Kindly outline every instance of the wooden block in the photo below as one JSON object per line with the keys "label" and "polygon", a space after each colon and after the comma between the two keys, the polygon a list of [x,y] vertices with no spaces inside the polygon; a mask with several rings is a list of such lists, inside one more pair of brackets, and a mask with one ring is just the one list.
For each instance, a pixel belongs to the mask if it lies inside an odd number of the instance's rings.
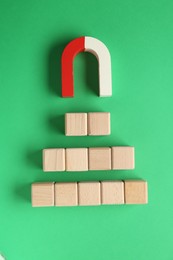
{"label": "wooden block", "polygon": [[105,148],[89,148],[89,170],[111,170],[111,148],[107,147],[103,147]]}
{"label": "wooden block", "polygon": [[66,151],[66,170],[69,171],[88,171],[88,149],[86,148],[67,148]]}
{"label": "wooden block", "polygon": [[87,134],[87,113],[66,113],[65,118],[65,132],[66,136],[86,136]]}
{"label": "wooden block", "polygon": [[44,149],[43,152],[43,171],[47,172],[48,171],[65,171],[65,150],[64,148],[60,148],[58,149]]}
{"label": "wooden block", "polygon": [[109,51],[107,47],[99,40],[95,38],[86,36],[88,37],[85,37],[85,51],[90,52],[94,54],[98,60],[99,70],[99,95],[103,97],[112,95],[112,85],[111,66],[111,59]]}
{"label": "wooden block", "polygon": [[128,204],[144,204],[148,203],[148,195],[147,182],[145,181],[126,180],[128,181],[124,181],[125,185],[125,203]]}
{"label": "wooden block", "polygon": [[77,206],[78,204],[78,199],[77,186],[77,182],[73,182],[71,183],[56,183],[55,186],[55,206]]}
{"label": "wooden block", "polygon": [[100,205],[101,201],[100,194],[100,182],[81,182],[79,183],[78,184],[78,191],[79,201],[79,205],[83,206],[86,205]]}
{"label": "wooden block", "polygon": [[134,168],[134,147],[127,147],[123,146],[125,147],[112,147],[112,169],[117,170],[135,169]]}
{"label": "wooden block", "polygon": [[108,112],[91,112],[93,113],[88,113],[88,135],[110,135],[110,113]]}
{"label": "wooden block", "polygon": [[33,183],[32,186],[32,206],[35,207],[39,207],[54,206],[54,183],[52,182],[44,182],[42,183]]}
{"label": "wooden block", "polygon": [[102,181],[101,184],[101,198],[102,204],[124,204],[124,182],[122,181]]}

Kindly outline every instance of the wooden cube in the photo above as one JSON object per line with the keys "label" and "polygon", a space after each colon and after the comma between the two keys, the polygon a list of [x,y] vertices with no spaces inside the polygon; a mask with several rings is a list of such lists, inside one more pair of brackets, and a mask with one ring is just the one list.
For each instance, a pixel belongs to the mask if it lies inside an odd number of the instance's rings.
{"label": "wooden cube", "polygon": [[66,151],[66,170],[69,171],[88,171],[88,149],[86,148],[67,148]]}
{"label": "wooden cube", "polygon": [[91,112],[93,113],[88,113],[88,135],[94,136],[95,135],[110,135],[110,113],[106,112]]}
{"label": "wooden cube", "polygon": [[112,147],[112,169],[119,170],[124,170],[129,169],[127,170],[134,169],[134,147],[123,146],[121,147]]}
{"label": "wooden cube", "polygon": [[66,136],[86,136],[87,134],[87,113],[66,113],[65,118],[65,132]]}
{"label": "wooden cube", "polygon": [[77,186],[77,182],[73,182],[71,183],[56,183],[55,186],[55,206],[74,206],[78,205],[78,197]]}
{"label": "wooden cube", "polygon": [[47,172],[48,171],[65,171],[65,150],[64,148],[60,148],[58,149],[44,149],[43,152],[43,171]]}
{"label": "wooden cube", "polygon": [[35,207],[39,207],[54,206],[54,183],[52,182],[44,182],[42,183],[33,183],[32,186],[32,206]]}
{"label": "wooden cube", "polygon": [[78,182],[78,187],[79,205],[85,206],[83,205],[100,205],[101,201],[100,194],[100,182],[80,182],[79,184]]}
{"label": "wooden cube", "polygon": [[111,148],[107,147],[103,147],[105,148],[89,148],[89,170],[111,170]]}
{"label": "wooden cube", "polygon": [[125,184],[125,203],[128,204],[144,204],[148,203],[148,195],[147,182],[145,181],[138,181],[132,180],[128,180],[124,182]]}
{"label": "wooden cube", "polygon": [[124,204],[124,182],[122,181],[102,181],[101,184],[101,198],[102,204]]}

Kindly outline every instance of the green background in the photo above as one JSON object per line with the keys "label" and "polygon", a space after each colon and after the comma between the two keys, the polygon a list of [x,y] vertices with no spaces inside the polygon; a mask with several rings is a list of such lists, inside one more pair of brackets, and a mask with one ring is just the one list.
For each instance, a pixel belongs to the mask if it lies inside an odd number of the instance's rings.
{"label": "green background", "polygon": [[[49,259],[94,260],[116,259],[123,260],[173,260],[173,185],[173,117],[173,0],[126,0],[78,1],[34,0],[24,1],[0,0],[0,6],[0,152],[0,250],[8,260],[45,260]],[[62,208],[31,208],[30,188],[32,182],[44,181],[112,180],[113,179],[146,179],[149,185],[149,204],[145,205]],[[109,145],[133,145],[136,150],[136,167],[134,171],[128,171],[61,173],[42,173],[42,149],[52,147],[66,147],[107,146]],[[90,54],[84,53],[78,55],[74,61],[75,85],[75,97],[71,99],[61,99],[60,57],[63,49],[70,40],[83,35],[96,37],[105,43],[111,52],[113,81],[113,96],[109,98],[98,98],[98,71],[96,58]],[[64,137],[64,112],[111,111],[111,135],[104,137]]]}

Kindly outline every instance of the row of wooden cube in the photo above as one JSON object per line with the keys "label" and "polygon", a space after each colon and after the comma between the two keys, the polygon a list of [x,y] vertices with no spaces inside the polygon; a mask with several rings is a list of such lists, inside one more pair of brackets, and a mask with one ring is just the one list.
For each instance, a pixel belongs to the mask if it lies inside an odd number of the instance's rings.
{"label": "row of wooden cube", "polygon": [[134,169],[134,147],[129,147],[126,146],[122,147],[114,147],[82,148],[73,148],[43,149],[43,170],[47,172],[48,171],[77,171],[100,170],[121,170]]}
{"label": "row of wooden cube", "polygon": [[76,205],[84,206],[106,204],[147,204],[148,200],[147,182],[139,180],[127,180],[125,181],[113,181],[91,182],[85,182],[57,183],[52,183],[54,182],[46,183],[36,183],[32,184],[32,207],[58,206],[78,206]]}
{"label": "row of wooden cube", "polygon": [[89,135],[93,136],[98,135],[109,135],[110,133],[110,113],[108,112],[92,112],[90,113],[66,113],[65,116],[65,132],[66,136],[84,136]]}

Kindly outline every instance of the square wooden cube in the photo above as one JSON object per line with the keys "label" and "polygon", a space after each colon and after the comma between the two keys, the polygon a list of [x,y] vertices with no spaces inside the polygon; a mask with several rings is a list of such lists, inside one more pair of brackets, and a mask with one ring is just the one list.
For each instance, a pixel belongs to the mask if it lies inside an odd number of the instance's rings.
{"label": "square wooden cube", "polygon": [[91,112],[93,113],[88,113],[88,135],[94,136],[95,135],[110,135],[110,113],[108,112]]}
{"label": "square wooden cube", "polygon": [[89,148],[89,170],[111,170],[111,148],[107,147],[103,147],[105,148]]}
{"label": "square wooden cube", "polygon": [[71,183],[56,183],[55,186],[55,206],[77,206],[78,204],[78,197],[77,186],[77,182],[73,182]]}
{"label": "square wooden cube", "polygon": [[135,166],[134,159],[134,147],[123,146],[121,147],[112,147],[112,169],[119,170],[124,170],[129,169],[127,170],[134,169],[134,164]]}
{"label": "square wooden cube", "polygon": [[54,206],[54,183],[52,182],[44,182],[42,183],[33,183],[32,186],[32,206],[35,207],[43,207]]}
{"label": "square wooden cube", "polygon": [[79,205],[87,206],[92,205],[100,205],[101,201],[100,194],[100,182],[82,182],[78,183],[78,189]]}
{"label": "square wooden cube", "polygon": [[53,171],[65,171],[65,150],[64,148],[60,148],[58,149],[44,149],[43,152],[43,171],[47,172],[48,171],[52,172]]}
{"label": "square wooden cube", "polygon": [[65,116],[65,132],[66,136],[86,136],[87,134],[87,113],[66,113]]}
{"label": "square wooden cube", "polygon": [[148,193],[147,182],[145,181],[140,181],[130,180],[126,180],[128,181],[124,181],[125,185],[125,203],[128,204],[144,204],[148,203]]}
{"label": "square wooden cube", "polygon": [[66,170],[69,171],[88,171],[88,149],[86,148],[67,148],[66,151]]}
{"label": "square wooden cube", "polygon": [[124,204],[124,182],[122,181],[102,181],[101,184],[101,198],[102,204]]}

